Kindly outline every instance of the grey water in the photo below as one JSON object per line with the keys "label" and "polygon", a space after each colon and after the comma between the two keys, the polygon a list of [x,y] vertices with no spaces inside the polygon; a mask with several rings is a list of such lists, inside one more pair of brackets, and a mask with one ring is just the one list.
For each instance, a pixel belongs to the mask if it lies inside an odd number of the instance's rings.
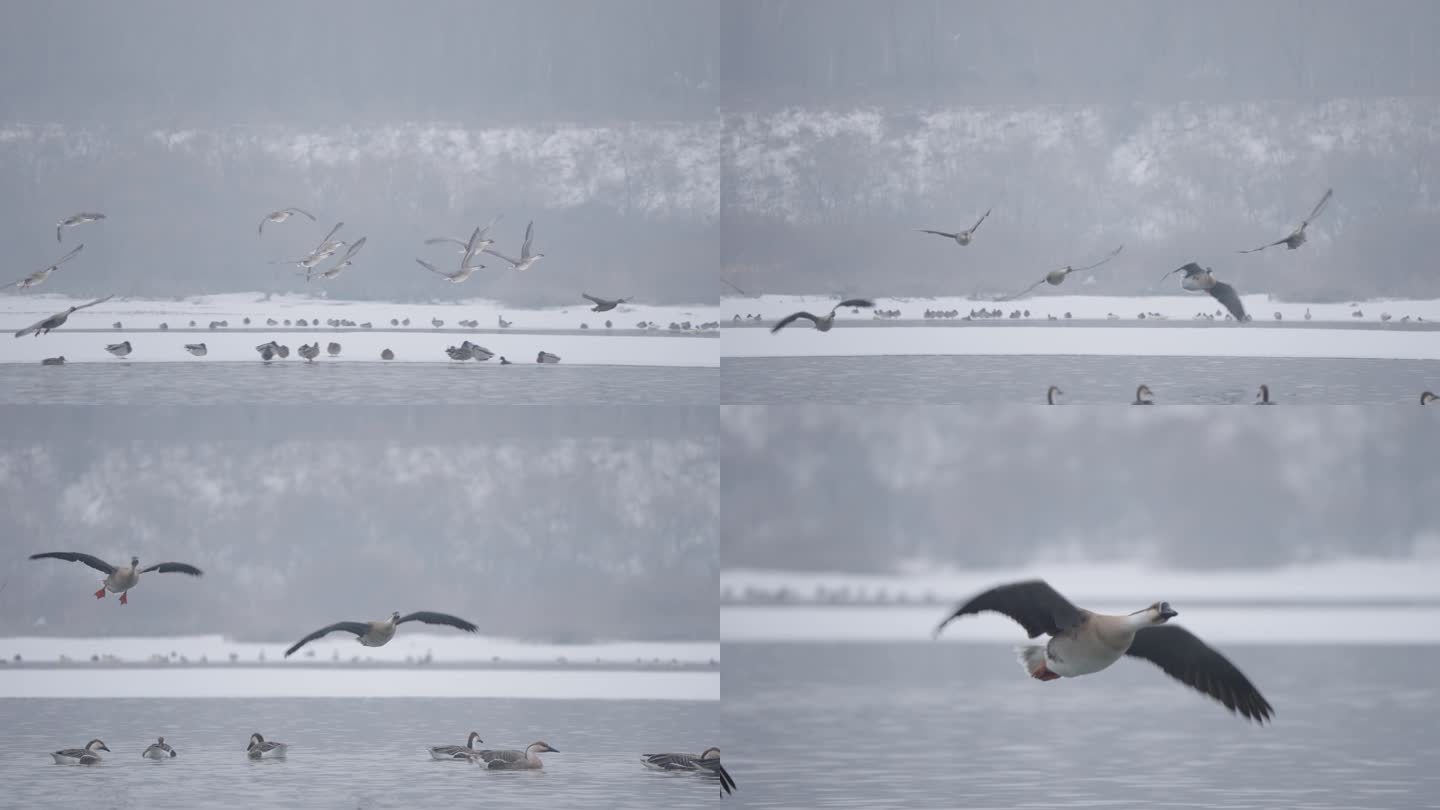
{"label": "grey water", "polygon": [[[702,807],[716,802],[719,784],[694,774],[673,774],[648,771],[638,762],[642,753],[703,750],[718,733],[718,705],[713,702],[472,699],[308,699],[181,699],[0,700],[6,731],[0,738],[0,806],[30,808],[233,808],[237,807],[402,808],[470,806],[479,801],[490,807]],[[471,729],[481,734],[485,747],[520,748],[541,739],[560,752],[542,755],[543,770],[496,773],[469,763],[434,761],[426,751],[431,745],[464,744]],[[98,736],[111,750],[97,766],[55,765],[48,751],[81,746]],[[250,761],[244,751],[251,732],[291,745],[285,759]],[[163,734],[179,755],[160,762],[141,759],[143,748]]]}
{"label": "grey water", "polygon": [[1244,808],[1251,810],[1440,808],[1440,690],[1432,674],[1440,667],[1440,646],[1219,645],[1276,708],[1272,724],[1260,727],[1231,715],[1219,704],[1180,685],[1147,662],[1125,659],[1101,675],[1043,683],[1024,677],[1009,645],[956,643],[893,643],[826,645],[806,643],[725,643],[723,653],[723,717],[727,764],[750,807],[981,808]]}
{"label": "grey water", "polygon": [[515,364],[510,366],[432,363],[256,363],[91,363],[52,367],[0,364],[0,404],[144,404],[207,405],[231,403],[369,405],[470,404],[636,404],[677,405],[714,404],[720,376],[718,368]]}
{"label": "grey water", "polygon": [[1049,385],[1061,387],[1060,404],[1122,404],[1134,401],[1137,385],[1146,384],[1154,393],[1155,404],[1252,404],[1262,383],[1269,386],[1271,400],[1277,404],[1418,404],[1422,391],[1440,389],[1440,361],[1354,359],[1032,355],[1020,356],[917,356],[721,358],[721,401],[736,403],[785,402],[821,402],[856,405],[906,403],[961,404],[999,402],[1044,404]]}

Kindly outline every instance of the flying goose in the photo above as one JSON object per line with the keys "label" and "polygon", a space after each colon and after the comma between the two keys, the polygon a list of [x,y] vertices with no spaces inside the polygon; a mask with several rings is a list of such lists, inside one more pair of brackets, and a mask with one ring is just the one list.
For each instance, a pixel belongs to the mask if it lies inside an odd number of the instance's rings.
{"label": "flying goose", "polygon": [[1275,404],[1270,399],[1268,385],[1264,384],[1261,384],[1256,396],[1260,401],[1254,404],[1261,405],[1271,405]]}
{"label": "flying goose", "polygon": [[263,227],[268,222],[281,223],[287,220],[294,214],[300,214],[316,222],[316,217],[308,212],[297,208],[292,207],[271,212],[265,216],[260,223],[257,232],[259,235],[263,235]]}
{"label": "flying goose", "polygon": [[199,343],[195,344],[184,344],[185,350],[194,356],[203,357],[208,353],[207,346],[203,343]]}
{"label": "flying goose", "polygon": [[1105,615],[1078,608],[1041,579],[1001,585],[978,595],[960,606],[934,630],[936,637],[950,621],[965,615],[991,611],[1001,613],[1021,624],[1031,639],[1047,633],[1051,638],[1045,646],[1029,645],[1018,649],[1021,662],[1030,676],[1041,681],[1086,675],[1106,669],[1126,654],[1151,661],[1174,679],[1221,702],[1230,711],[1262,724],[1273,716],[1272,707],[1245,676],[1229,660],[1182,627],[1164,625],[1178,613],[1164,600],[1127,615]]}
{"label": "flying goose", "polygon": [[1091,270],[1104,264],[1111,260],[1123,250],[1124,245],[1122,244],[1094,264],[1081,267],[1076,267],[1069,265],[1049,272],[1042,278],[1019,293],[997,300],[1002,301],[1010,301],[1021,297],[1027,294],[1043,283],[1048,283],[1054,286],[1062,284],[1071,272]]}
{"label": "flying goose", "polygon": [[1284,238],[1253,249],[1237,251],[1242,254],[1261,251],[1269,247],[1285,244],[1288,250],[1295,250],[1307,241],[1305,232],[1308,226],[1321,213],[1333,194],[1333,189],[1327,189],[1308,217],[1297,228]]}
{"label": "flying goose", "polygon": [[132,350],[130,342],[128,340],[121,343],[107,345],[105,348],[106,351],[116,357],[121,358],[128,356]]}
{"label": "flying goose", "polygon": [[957,233],[944,232],[935,230],[917,229],[920,232],[943,236],[952,239],[960,246],[967,246],[971,243],[974,234],[980,225],[992,210],[988,209],[971,228]]}
{"label": "flying goose", "polygon": [[874,308],[874,302],[866,299],[857,299],[843,300],[833,308],[828,315],[818,317],[806,311],[797,312],[787,316],[779,321],[771,330],[772,334],[776,333],[794,321],[802,319],[810,320],[817,331],[828,332],[833,326],[838,309],[844,307],[857,307]]}
{"label": "flying goose", "polygon": [[1246,314],[1239,295],[1232,286],[1216,279],[1211,268],[1202,268],[1197,262],[1190,262],[1167,273],[1165,277],[1183,271],[1182,288],[1189,291],[1203,291],[1208,293],[1223,305],[1237,322],[1245,322]]}
{"label": "flying goose", "polygon": [[51,316],[14,333],[15,338],[23,337],[28,334],[33,334],[37,337],[61,326],[68,320],[69,315],[77,311],[102,303],[111,299],[114,295],[109,295],[82,305],[72,306],[65,311]]}
{"label": "flying goose", "polygon": [[720,756],[720,749],[716,747],[709,747],[698,756],[686,753],[643,754],[641,761],[645,767],[659,770],[704,772],[718,777],[724,794],[731,794],[735,788],[735,783],[721,763]]}
{"label": "flying goose", "polygon": [[138,584],[141,574],[153,572],[166,573],[178,572],[198,577],[202,575],[201,570],[187,563],[169,562],[159,563],[142,569],[138,567],[138,557],[132,556],[129,565],[117,567],[91,555],[75,552],[46,552],[31,555],[29,559],[34,560],[50,558],[82,563],[107,575],[100,589],[93,594],[97,599],[104,598],[106,591],[120,594],[120,604],[128,604],[127,592]]}
{"label": "flying goose", "polygon": [[1440,401],[1440,396],[1438,396],[1434,393],[1428,390],[1421,393],[1420,404],[1426,405],[1432,402]]}
{"label": "flying goose", "polygon": [[621,298],[613,300],[604,299],[589,295],[588,293],[582,293],[582,297],[596,304],[590,311],[595,312],[603,312],[612,310],[621,304],[626,303],[631,298]]}
{"label": "flying goose", "polygon": [[558,364],[561,358],[558,355],[541,350],[538,354],[536,362],[539,364]]}
{"label": "flying goose", "polygon": [[464,257],[461,264],[468,264],[470,259],[477,253],[493,245],[495,240],[487,238],[488,232],[504,216],[502,214],[494,217],[485,226],[475,228],[469,240],[463,240],[453,237],[434,237],[425,240],[425,244],[451,243],[459,246],[459,251]]}
{"label": "flying goose", "polygon": [[510,264],[512,270],[523,271],[530,269],[539,259],[545,257],[543,253],[531,253],[533,238],[533,219],[527,226],[525,237],[522,247],[519,260],[511,258],[487,247],[482,251],[502,259]]}
{"label": "flying goose", "polygon": [[88,765],[100,763],[101,758],[97,752],[102,751],[111,752],[104,742],[97,738],[88,742],[83,749],[64,749],[56,751],[51,754],[56,764],[79,764]]}
{"label": "flying goose", "polygon": [[246,752],[248,757],[252,759],[271,758],[285,758],[288,748],[288,744],[274,741],[266,741],[260,733],[253,733],[250,737]]}
{"label": "flying goose", "polygon": [[142,757],[154,760],[160,760],[177,757],[177,753],[173,747],[165,743],[165,738],[161,735],[156,743],[150,745],[142,752]]}
{"label": "flying goose", "polygon": [[1134,405],[1153,405],[1154,403],[1151,398],[1154,396],[1152,391],[1144,383],[1136,388],[1135,399],[1131,404]]}
{"label": "flying goose", "polygon": [[13,286],[22,289],[28,289],[44,283],[52,272],[56,270],[62,264],[73,258],[83,250],[84,244],[82,243],[54,262],[46,267],[36,271],[21,279],[6,285],[0,286],[0,289],[5,289]]}
{"label": "flying goose", "polygon": [[473,634],[478,629],[476,625],[452,615],[426,611],[415,612],[402,617],[397,610],[389,618],[370,622],[342,621],[322,628],[304,637],[289,648],[284,655],[288,657],[305,645],[332,632],[341,631],[355,634],[360,645],[371,647],[383,646],[394,637],[398,625],[406,622],[417,621],[428,624],[448,625]]}
{"label": "flying goose", "polygon": [[57,242],[62,241],[61,230],[66,227],[73,227],[78,225],[103,220],[107,217],[102,213],[78,213],[58,222],[56,226],[56,230]]}
{"label": "flying goose", "polygon": [[313,265],[307,269],[305,274],[307,281],[317,278],[326,281],[331,280],[336,277],[353,263],[353,258],[364,245],[368,237],[361,237],[349,246],[345,254],[337,264],[319,273],[312,273]]}
{"label": "flying goose", "polygon": [[429,748],[430,755],[437,760],[468,760],[479,755],[479,751],[473,747],[475,743],[483,741],[477,732],[472,731],[469,735],[465,746],[451,745],[442,745]]}
{"label": "flying goose", "polygon": [[1057,386],[1052,385],[1048,388],[1046,398],[1047,396],[1047,404],[1052,405],[1058,404],[1057,403],[1054,398],[1058,395],[1063,395],[1063,391]]}
{"label": "flying goose", "polygon": [[462,283],[470,278],[476,270],[484,269],[485,265],[475,265],[463,266],[452,273],[447,273],[438,269],[433,265],[416,257],[415,261],[425,269],[440,276],[450,283],[455,284]]}
{"label": "flying goose", "polygon": [[529,745],[524,751],[514,750],[482,750],[477,754],[487,764],[489,769],[543,769],[543,764],[538,754],[546,752],[560,753],[542,740]]}
{"label": "flying goose", "polygon": [[294,264],[308,271],[324,259],[334,254],[341,247],[345,245],[345,241],[332,239],[333,235],[344,225],[343,221],[337,223],[315,248],[301,259],[273,261],[269,263],[274,264]]}

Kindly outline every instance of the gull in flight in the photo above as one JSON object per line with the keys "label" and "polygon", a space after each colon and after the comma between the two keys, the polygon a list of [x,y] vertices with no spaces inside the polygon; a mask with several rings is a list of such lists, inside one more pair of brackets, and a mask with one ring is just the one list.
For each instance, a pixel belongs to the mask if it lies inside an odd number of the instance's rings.
{"label": "gull in flight", "polygon": [[613,300],[605,299],[592,296],[587,293],[582,293],[582,297],[596,304],[590,311],[595,312],[603,312],[612,310],[621,304],[626,303],[631,298],[621,298]]}
{"label": "gull in flight", "polygon": [[308,218],[313,221],[317,221],[315,216],[301,209],[292,207],[271,212],[265,216],[262,220],[257,231],[258,234],[263,235],[263,227],[268,222],[281,223],[287,220],[294,214],[300,214]]}
{"label": "gull in flight", "polygon": [[112,294],[85,304],[71,307],[65,311],[51,316],[13,334],[17,338],[30,334],[38,336],[61,326],[68,320],[69,315],[79,310],[99,304],[112,299]]}
{"label": "gull in flight", "polygon": [[485,248],[483,252],[493,255],[509,263],[512,270],[523,271],[530,269],[539,259],[545,257],[543,253],[532,253],[533,233],[533,220],[527,226],[519,260],[514,259],[489,248]]}
{"label": "gull in flight", "polygon": [[342,631],[354,634],[361,645],[371,647],[383,646],[394,637],[398,625],[406,622],[417,621],[429,624],[448,625],[473,634],[478,629],[476,625],[452,615],[426,611],[415,612],[402,617],[397,610],[389,618],[370,622],[342,621],[322,628],[304,637],[289,648],[284,655],[288,657],[305,645],[332,632]]}
{"label": "gull in flight", "polygon": [[1030,292],[1043,283],[1048,283],[1054,286],[1058,286],[1062,284],[1071,272],[1090,270],[1100,266],[1111,260],[1123,250],[1124,245],[1122,244],[1099,261],[1090,265],[1079,267],[1067,266],[1049,272],[1041,279],[1017,294],[997,300],[1007,301],[1022,297]]}
{"label": "gull in flight", "polygon": [[102,213],[79,213],[64,219],[57,223],[56,228],[57,242],[62,241],[61,230],[66,227],[73,227],[82,224],[106,219],[106,215]]}
{"label": "gull in flight", "polygon": [[918,232],[940,235],[952,239],[960,246],[968,246],[972,241],[975,232],[992,211],[988,209],[971,228],[954,233],[924,229],[917,229]]}
{"label": "gull in flight", "polygon": [[873,308],[875,302],[865,299],[849,299],[838,303],[826,316],[817,316],[805,311],[797,312],[787,316],[778,322],[771,330],[772,335],[799,319],[811,320],[815,329],[821,332],[828,332],[832,328],[838,309],[844,307],[858,307]]}
{"label": "gull in flight", "polygon": [[351,265],[354,257],[365,243],[368,237],[362,237],[349,246],[341,261],[320,273],[311,273],[308,269],[305,274],[307,281],[317,278],[326,281],[333,279]]}
{"label": "gull in flight", "polygon": [[424,240],[426,244],[449,243],[457,245],[461,253],[466,256],[465,263],[477,252],[484,250],[494,244],[494,240],[486,237],[489,231],[504,215],[498,215],[484,226],[477,228],[468,241],[452,237],[435,237]]}
{"label": "gull in flight", "polygon": [[1246,321],[1246,315],[1239,295],[1231,285],[1218,281],[1210,268],[1202,268],[1197,262],[1191,262],[1167,273],[1165,277],[1183,271],[1182,288],[1189,291],[1206,291],[1227,309],[1237,322]]}
{"label": "gull in flight", "polygon": [[1327,189],[1311,213],[1297,228],[1284,238],[1253,249],[1237,251],[1242,254],[1262,251],[1268,247],[1284,245],[1290,250],[1296,249],[1307,241],[1305,232],[1311,222],[1318,217],[1329,201],[1333,193],[1333,189]]}
{"label": "gull in flight", "polygon": [[[462,283],[470,278],[476,270],[485,269],[485,265],[469,263],[480,252],[482,244],[490,244],[494,240],[486,240],[482,238],[484,232],[489,230],[490,224],[483,228],[477,227],[467,242],[460,242],[463,249],[459,268],[454,273],[446,273],[438,269],[434,265],[417,258],[416,262],[424,268],[444,278],[452,284]],[[451,241],[446,238],[440,241]]]}
{"label": "gull in flight", "polygon": [[1079,677],[1103,671],[1127,655],[1150,661],[1175,680],[1222,703],[1230,711],[1262,725],[1273,716],[1273,708],[1239,669],[1219,652],[1185,629],[1166,624],[1179,613],[1163,600],[1129,614],[1106,615],[1079,608],[1041,579],[999,585],[972,598],[952,612],[933,632],[937,636],[948,623],[963,616],[991,611],[1005,615],[1021,625],[1031,640],[1043,634],[1051,637],[1047,644],[1019,647],[1020,662],[1030,677],[1040,681]]}
{"label": "gull in flight", "polygon": [[62,264],[73,258],[84,249],[83,243],[78,246],[48,266],[29,275],[15,282],[5,285],[0,290],[17,285],[21,290],[37,286],[45,282],[51,273],[55,271]]}

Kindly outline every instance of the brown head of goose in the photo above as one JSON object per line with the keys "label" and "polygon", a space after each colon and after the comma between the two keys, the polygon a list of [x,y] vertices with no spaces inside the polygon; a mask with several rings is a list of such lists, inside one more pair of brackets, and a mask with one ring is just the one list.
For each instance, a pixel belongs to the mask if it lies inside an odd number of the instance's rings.
{"label": "brown head of goose", "polygon": [[31,555],[29,559],[34,560],[51,558],[74,562],[80,562],[107,575],[100,589],[93,594],[98,599],[104,597],[107,591],[120,594],[121,605],[128,603],[127,592],[137,585],[141,574],[153,572],[164,573],[182,573],[197,577],[202,575],[202,571],[194,566],[185,563],[173,562],[160,563],[141,569],[139,565],[138,557],[132,556],[129,565],[116,566],[91,555],[75,552],[45,552]]}
{"label": "brown head of goose", "polygon": [[372,647],[383,646],[393,638],[399,624],[416,621],[428,624],[451,626],[473,634],[478,629],[476,625],[452,615],[427,611],[420,611],[403,616],[396,610],[388,619],[366,622],[342,621],[322,628],[309,634],[287,649],[284,655],[288,657],[305,645],[330,633],[340,631],[353,633],[361,645]]}
{"label": "brown head of goose", "polygon": [[719,781],[723,794],[731,794],[735,788],[735,782],[721,763],[719,747],[710,747],[698,755],[687,753],[663,753],[642,755],[641,762],[645,767],[657,770],[698,772],[716,777]]}
{"label": "brown head of goose", "polygon": [[1018,648],[1022,665],[1030,676],[1042,682],[1100,672],[1127,655],[1153,662],[1174,679],[1221,702],[1230,711],[1262,724],[1271,718],[1274,709],[1236,666],[1186,629],[1166,623],[1179,614],[1164,600],[1129,614],[1106,615],[1076,607],[1042,579],[1000,585],[971,598],[940,623],[934,632],[937,637],[948,623],[962,616],[993,610],[1018,622],[1032,639],[1044,634],[1051,637],[1046,646],[1032,645]]}
{"label": "brown head of goose", "polygon": [[776,333],[788,325],[798,320],[808,320],[812,322],[814,329],[821,332],[829,332],[833,326],[838,309],[845,307],[851,307],[874,308],[874,302],[870,300],[857,298],[844,300],[837,304],[827,315],[817,316],[806,311],[796,312],[781,319],[771,330],[772,334]]}

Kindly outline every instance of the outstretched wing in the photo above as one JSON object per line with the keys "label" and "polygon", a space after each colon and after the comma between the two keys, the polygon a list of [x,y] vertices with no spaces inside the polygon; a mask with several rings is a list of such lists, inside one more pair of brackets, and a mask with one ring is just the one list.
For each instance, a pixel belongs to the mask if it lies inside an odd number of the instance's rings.
{"label": "outstretched wing", "polygon": [[743,290],[733,283],[727,280],[722,278],[721,281],[732,289],[743,296],[748,295]]}
{"label": "outstretched wing", "polygon": [[939,235],[952,239],[956,237],[958,234],[925,229],[917,229],[917,232],[921,232],[930,234]]}
{"label": "outstretched wing", "polygon": [[1103,258],[1094,264],[1082,267],[1076,267],[1068,268],[1069,272],[1083,271],[1093,269],[1102,265],[1111,260],[1123,250],[1124,245],[1122,244],[1112,251]]}
{"label": "outstretched wing", "polygon": [[512,258],[490,248],[486,248],[481,251],[493,255],[507,262],[513,266],[519,266],[520,261]]}
{"label": "outstretched wing", "polygon": [[164,562],[141,569],[141,573],[157,572],[162,573],[182,573],[194,576],[201,576],[203,572],[196,567],[188,564],[175,562]]}
{"label": "outstretched wing", "polygon": [[603,304],[610,303],[603,299],[582,292],[582,297],[598,305]]}
{"label": "outstretched wing", "polygon": [[1042,284],[1046,283],[1046,277],[1041,279],[1018,293],[1009,296],[998,298],[996,302],[1004,302],[1013,300],[1024,296],[1031,292]]}
{"label": "outstretched wing", "polygon": [[855,299],[848,299],[843,301],[836,305],[836,309],[848,307],[853,307],[874,308],[874,302],[870,300],[857,298]]}
{"label": "outstretched wing", "polygon": [[97,305],[105,302],[114,297],[112,294],[79,306],[74,307],[72,311],[76,311]]}
{"label": "outstretched wing", "polygon": [[293,207],[284,210],[294,213],[298,213],[305,216],[313,221],[316,221],[316,217],[304,210]]}
{"label": "outstretched wing", "polygon": [[362,237],[350,245],[339,264],[343,265],[349,263],[352,258],[357,254],[368,238],[369,237]]}
{"label": "outstretched wing", "polygon": [[114,566],[94,556],[82,553],[72,552],[49,552],[30,555],[31,560],[50,558],[83,563],[92,568],[108,575],[116,571]]}
{"label": "outstretched wing", "polygon": [[319,243],[319,246],[323,246],[333,238],[334,234],[344,225],[343,221],[336,224]]}
{"label": "outstretched wing", "polygon": [[1326,190],[1322,197],[1310,214],[1302,223],[1302,229],[1307,226],[1320,214],[1327,204],[1333,193],[1333,188]]}
{"label": "outstretched wing", "polygon": [[730,794],[736,789],[736,785],[733,779],[721,763],[717,760],[700,760],[701,766],[713,772],[719,777],[722,788],[726,794]]}
{"label": "outstretched wing", "polygon": [[995,587],[976,596],[960,606],[935,629],[934,634],[938,635],[948,623],[964,615],[993,611],[1007,616],[1020,624],[1031,638],[1044,634],[1055,635],[1082,622],[1082,612],[1043,580],[1030,580]]}
{"label": "outstretched wing", "polygon": [[1224,305],[1236,321],[1245,322],[1246,315],[1240,297],[1234,287],[1226,283],[1217,281],[1208,291],[1211,295]]}
{"label": "outstretched wing", "polygon": [[416,258],[415,261],[424,268],[440,276],[448,278],[449,274],[444,273],[431,264],[423,260]]}
{"label": "outstretched wing", "polygon": [[1273,708],[1242,672],[1220,653],[1182,627],[1171,625],[1150,626],[1138,630],[1126,654],[1152,662],[1176,680],[1221,702],[1230,711],[1262,724],[1273,715]]}
{"label": "outstretched wing", "polygon": [[1269,247],[1281,245],[1286,243],[1289,237],[1287,236],[1271,243],[1252,249],[1236,251],[1238,252],[1236,253],[1245,254],[1262,251]]}
{"label": "outstretched wing", "polygon": [[461,264],[462,269],[468,265],[477,251],[476,245],[480,239],[481,230],[477,225],[469,239],[465,244]]}
{"label": "outstretched wing", "polygon": [[1192,261],[1180,267],[1168,272],[1162,277],[1162,281],[1177,272],[1185,272],[1188,278],[1190,274],[1204,272],[1198,263]]}
{"label": "outstretched wing", "polygon": [[322,637],[332,632],[340,631],[349,632],[359,637],[365,635],[370,628],[367,624],[360,622],[338,622],[320,629],[308,635],[293,645],[285,652],[284,656],[288,657],[306,644]]}
{"label": "outstretched wing", "polygon": [[527,226],[521,252],[521,256],[522,260],[530,258],[532,254],[531,252],[533,239],[533,219]]}
{"label": "outstretched wing", "polygon": [[987,210],[979,219],[971,229],[969,229],[972,234],[976,231],[983,221],[988,217],[991,212],[991,209],[987,209]]}
{"label": "outstretched wing", "polygon": [[76,247],[47,267],[46,269],[56,268],[78,255],[84,248],[84,244],[82,243]]}
{"label": "outstretched wing", "polygon": [[463,240],[452,237],[435,237],[424,240],[426,244],[430,244],[449,243],[457,245],[463,249],[469,245]]}
{"label": "outstretched wing", "polygon": [[787,316],[781,320],[771,329],[772,335],[797,320],[807,319],[814,323],[818,323],[817,317],[810,313],[802,311]]}
{"label": "outstretched wing", "polygon": [[418,611],[401,617],[397,620],[397,624],[413,621],[417,621],[428,624],[448,625],[469,632],[474,632],[478,629],[476,625],[453,615],[426,611]]}

